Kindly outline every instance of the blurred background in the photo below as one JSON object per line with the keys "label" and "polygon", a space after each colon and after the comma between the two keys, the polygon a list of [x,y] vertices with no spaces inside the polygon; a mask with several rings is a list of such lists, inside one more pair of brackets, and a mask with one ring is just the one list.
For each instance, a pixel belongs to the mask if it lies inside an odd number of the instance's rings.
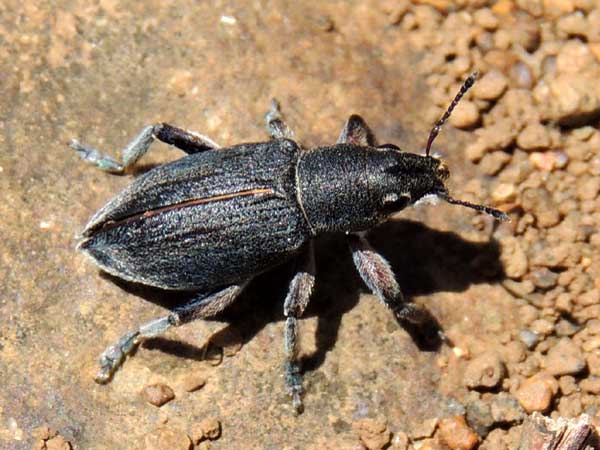
{"label": "blurred background", "polygon": [[[585,412],[598,421],[600,382],[600,130],[600,6],[594,0],[330,1],[77,1],[44,2],[4,0],[0,9],[0,447],[7,449],[383,449],[501,449],[517,447],[526,416],[536,410],[555,417],[577,417]],[[128,285],[104,275],[74,247],[87,219],[130,181],[132,176],[110,176],[82,163],[66,143],[72,137],[114,155],[144,126],[161,120],[208,135],[222,146],[266,139],[263,116],[275,96],[298,140],[308,148],[334,143],[347,116],[360,113],[381,140],[421,153],[432,124],[440,117],[467,75],[478,70],[480,79],[462,102],[434,145],[451,169],[450,188],[456,197],[489,204],[508,212],[513,222],[500,224],[464,208],[441,205],[408,210],[369,233],[374,246],[388,257],[407,296],[428,309],[450,341],[444,344],[426,339],[429,330],[403,330],[366,289],[355,272],[343,238],[329,235],[317,241],[317,287],[301,328],[306,393],[304,414],[295,418],[283,387],[282,305],[291,269],[285,266],[258,278],[222,321],[195,322],[144,344],[105,387],[94,383],[97,356],[120,335],[181,301],[181,297]],[[156,143],[136,172],[183,156],[178,151]]]}

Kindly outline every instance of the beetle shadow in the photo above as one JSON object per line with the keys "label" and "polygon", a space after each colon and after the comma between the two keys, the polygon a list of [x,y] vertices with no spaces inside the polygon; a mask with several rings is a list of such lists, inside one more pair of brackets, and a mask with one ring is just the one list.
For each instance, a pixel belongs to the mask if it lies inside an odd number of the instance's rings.
{"label": "beetle shadow", "polygon": [[[438,292],[462,292],[472,284],[501,282],[505,277],[500,259],[499,243],[493,239],[484,243],[467,241],[455,233],[435,230],[411,219],[386,222],[369,234],[370,242],[390,263],[406,298],[429,295]],[[315,370],[322,365],[327,354],[335,345],[343,315],[358,304],[360,292],[369,292],[355,269],[344,236],[328,235],[320,238],[315,242],[317,273],[316,287],[304,317],[317,316],[316,351],[302,358],[302,367],[307,371]],[[208,344],[235,336],[243,344],[249,342],[269,323],[283,320],[283,304],[293,272],[293,264],[284,264],[254,279],[236,302],[222,313],[210,319],[228,324],[224,328],[209,338]],[[423,351],[437,351],[444,342],[443,331],[436,318],[425,310],[425,321],[420,324],[404,323],[398,324],[408,332],[419,349]],[[169,309],[188,301],[194,294],[160,290],[124,281],[107,274],[102,274],[126,291]],[[203,360],[208,346],[199,347],[162,337],[145,340],[143,346],[185,358]]]}

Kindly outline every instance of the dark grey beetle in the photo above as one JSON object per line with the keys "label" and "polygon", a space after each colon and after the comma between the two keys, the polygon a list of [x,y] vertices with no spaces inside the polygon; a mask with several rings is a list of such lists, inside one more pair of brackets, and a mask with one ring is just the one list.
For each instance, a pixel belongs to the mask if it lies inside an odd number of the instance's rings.
{"label": "dark grey beetle", "polygon": [[255,276],[293,258],[297,258],[297,268],[284,303],[285,327],[285,382],[295,409],[301,411],[302,380],[298,361],[298,320],[307,306],[315,280],[312,239],[323,232],[342,232],[346,234],[356,268],[366,284],[400,321],[419,322],[420,309],[405,301],[389,264],[368,244],[363,232],[387,219],[391,214],[430,196],[485,212],[501,220],[508,219],[503,212],[451,198],[445,185],[449,172],[444,162],[429,155],[432,143],[459,100],[475,81],[475,74],[467,79],[444,115],[431,131],[424,156],[403,152],[393,144],[378,145],[373,134],[360,116],[350,116],[335,145],[306,150],[301,148],[284,122],[275,101],[266,117],[267,129],[273,140],[221,148],[207,137],[163,123],[146,127],[122,152],[122,164],[72,140],[70,144],[83,159],[108,172],[123,173],[145,154],[155,138],[184,151],[188,156],[149,171],[140,177],[93,216],[83,232],[79,247],[105,271],[123,279],[165,289],[194,292],[193,300],[123,336],[101,355],[98,382],[107,382],[124,359],[142,339],[161,334],[171,327],[216,315],[230,305]]}

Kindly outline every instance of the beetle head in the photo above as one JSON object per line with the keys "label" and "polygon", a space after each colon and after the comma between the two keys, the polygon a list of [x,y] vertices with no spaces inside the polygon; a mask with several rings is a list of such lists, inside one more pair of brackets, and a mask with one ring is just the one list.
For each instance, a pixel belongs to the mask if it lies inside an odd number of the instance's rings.
{"label": "beetle head", "polygon": [[496,219],[504,221],[509,220],[508,216],[503,212],[486,206],[455,199],[451,197],[445,183],[450,174],[446,163],[442,160],[430,154],[432,144],[443,126],[460,100],[473,85],[478,73],[473,73],[466,80],[444,114],[435,124],[430,133],[427,143],[424,156],[401,152],[399,148],[392,144],[385,144],[377,147],[388,154],[389,162],[380,165],[391,180],[384,175],[381,180],[386,186],[381,186],[384,197],[381,199],[383,214],[398,211],[410,204],[415,204],[433,198],[440,198],[449,203],[464,206],[491,215]]}

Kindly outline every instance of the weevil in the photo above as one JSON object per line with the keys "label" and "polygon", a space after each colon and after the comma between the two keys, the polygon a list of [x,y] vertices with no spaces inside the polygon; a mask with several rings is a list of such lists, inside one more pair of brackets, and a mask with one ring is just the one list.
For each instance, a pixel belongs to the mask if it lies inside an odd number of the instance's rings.
{"label": "weevil", "polygon": [[308,304],[315,281],[313,238],[324,233],[337,232],[345,234],[357,270],[367,286],[391,311],[400,323],[419,322],[422,311],[404,298],[389,263],[369,245],[364,233],[400,210],[432,196],[486,213],[500,220],[507,220],[505,212],[452,198],[445,184],[449,174],[446,163],[430,154],[431,147],[442,126],[476,78],[475,73],[467,78],[444,114],[431,130],[423,155],[404,152],[394,144],[379,144],[371,130],[359,115],[350,115],[335,145],[304,150],[294,139],[292,132],[284,122],[278,103],[274,100],[265,118],[270,141],[221,148],[206,136],[161,123],[145,127],[122,152],[121,162],[73,140],[69,143],[84,160],[107,172],[123,174],[142,157],[155,139],[181,149],[187,156],[146,172],[97,212],[84,229],[78,248],[90,256],[101,269],[125,280],[165,289],[192,292],[188,302],[124,335],[102,353],[97,381],[106,383],[140,341],[197,319],[214,316],[229,306],[255,276],[294,258],[296,266],[283,307],[284,317],[285,384],[296,410],[302,410],[302,378],[298,360],[298,322]]}

